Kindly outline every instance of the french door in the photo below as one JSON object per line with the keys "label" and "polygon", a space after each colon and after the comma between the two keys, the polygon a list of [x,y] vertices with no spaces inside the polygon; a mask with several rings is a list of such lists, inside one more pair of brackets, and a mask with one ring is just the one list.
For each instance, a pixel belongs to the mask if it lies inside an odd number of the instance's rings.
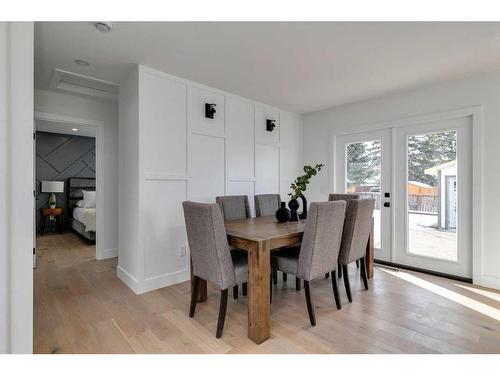
{"label": "french door", "polygon": [[396,128],[336,136],[334,153],[335,161],[334,188],[336,192],[350,192],[375,199],[374,224],[375,259],[468,278],[472,276],[472,117],[463,117]]}
{"label": "french door", "polygon": [[472,279],[472,116],[457,118],[395,129],[395,170],[394,223],[395,257],[394,262],[419,268]]}
{"label": "french door", "polygon": [[360,194],[362,198],[375,198],[374,223],[374,237],[375,259],[387,261],[391,261],[391,200],[392,196],[391,187],[391,163],[392,159],[391,130],[383,130],[345,135],[336,137],[335,148],[335,192],[342,193],[347,192]]}

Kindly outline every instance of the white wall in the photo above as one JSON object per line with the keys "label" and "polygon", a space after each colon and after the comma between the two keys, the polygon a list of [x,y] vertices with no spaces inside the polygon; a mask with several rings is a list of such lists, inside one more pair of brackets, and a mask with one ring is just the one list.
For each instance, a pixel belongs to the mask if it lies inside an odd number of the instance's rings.
{"label": "white wall", "polygon": [[115,103],[92,99],[79,96],[44,90],[35,90],[35,111],[46,112],[54,114],[74,117],[89,120],[95,120],[103,122],[103,130],[97,133],[103,135],[97,139],[97,191],[100,199],[103,203],[103,211],[98,213],[98,228],[103,228],[98,234],[97,259],[103,259],[117,256],[118,252],[118,164],[118,109]]}
{"label": "white wall", "polygon": [[0,194],[1,198],[0,203],[0,353],[32,353],[33,317],[33,259],[32,255],[33,241],[33,160],[32,152],[33,140],[33,22],[8,23],[0,22]]}
{"label": "white wall", "polygon": [[[120,166],[120,185],[137,186],[137,190],[131,189],[120,193],[120,240],[127,237],[128,245],[122,246],[120,241],[118,276],[137,294],[189,279],[187,242],[181,202],[185,200],[214,202],[217,195],[248,195],[254,212],[253,195],[257,193],[286,193],[288,187],[302,167],[302,120],[300,116],[139,65],[120,86],[120,159],[128,158],[129,151],[138,155],[137,171],[129,171],[130,162]],[[217,112],[214,119],[205,119],[204,103],[215,103]],[[276,120],[276,127],[273,133],[265,131],[266,119]],[[136,233],[131,229],[137,227]]]}
{"label": "white wall", "polygon": [[[472,106],[482,106],[482,152],[483,168],[480,172],[482,179],[482,196],[484,204],[482,206],[482,249],[473,249],[483,254],[480,266],[481,270],[480,275],[474,278],[474,282],[481,285],[500,288],[500,251],[497,235],[500,218],[500,196],[497,191],[500,184],[500,158],[498,152],[500,141],[500,73],[495,73],[462,80],[434,85],[415,90],[383,97],[371,100],[337,107],[304,115],[304,160],[306,164],[330,162],[330,132],[346,132],[359,130],[372,129],[380,123],[416,116],[445,112]],[[332,166],[329,166],[329,173],[323,173],[313,180],[308,191],[308,196],[314,200],[325,200],[331,187]]]}

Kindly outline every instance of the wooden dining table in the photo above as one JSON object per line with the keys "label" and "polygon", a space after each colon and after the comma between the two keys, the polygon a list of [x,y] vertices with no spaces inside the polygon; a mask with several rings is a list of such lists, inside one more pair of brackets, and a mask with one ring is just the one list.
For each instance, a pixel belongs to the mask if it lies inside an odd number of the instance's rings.
{"label": "wooden dining table", "polygon": [[[259,217],[225,222],[226,231],[229,244],[237,248],[248,252],[248,337],[257,344],[264,343],[270,336],[270,253],[274,250],[299,243],[302,238],[305,226],[305,219],[296,222],[278,223],[274,216]],[[368,278],[373,278],[373,222],[372,230],[366,246],[367,272]],[[207,297],[206,281],[202,281],[198,298],[199,303],[205,301]]]}

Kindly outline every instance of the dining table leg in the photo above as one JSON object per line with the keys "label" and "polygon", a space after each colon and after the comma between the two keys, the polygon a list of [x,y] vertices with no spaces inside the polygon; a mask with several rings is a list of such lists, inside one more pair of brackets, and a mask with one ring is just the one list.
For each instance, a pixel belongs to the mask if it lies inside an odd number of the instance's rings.
{"label": "dining table leg", "polygon": [[253,341],[258,344],[262,343],[270,337],[270,250],[268,241],[255,242],[251,249],[248,250],[248,267],[249,271],[248,280],[248,337]]}

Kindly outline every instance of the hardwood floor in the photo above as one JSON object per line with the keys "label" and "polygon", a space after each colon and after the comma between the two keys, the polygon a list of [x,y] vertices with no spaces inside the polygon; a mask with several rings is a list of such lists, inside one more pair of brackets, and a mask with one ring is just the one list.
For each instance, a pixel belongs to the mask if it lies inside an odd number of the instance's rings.
{"label": "hardwood floor", "polygon": [[116,259],[95,261],[95,247],[87,245],[72,233],[60,234],[49,234],[38,238],[38,266],[35,271],[34,316],[34,353],[500,353],[500,292],[445,279],[407,271],[393,272],[377,267],[368,291],[364,290],[356,266],[349,268],[353,302],[348,304],[343,283],[339,283],[343,309],[338,311],[335,305],[330,279],[321,279],[311,283],[311,292],[316,311],[316,327],[310,326],[303,291],[296,292],[293,276],[274,287],[271,320],[271,338],[259,346],[247,339],[247,298],[240,295],[238,300],[229,297],[226,321],[222,338],[216,340],[215,333],[220,293],[209,285],[207,302],[198,304],[194,318],[188,318],[190,296],[189,281],[137,296],[115,276]]}

